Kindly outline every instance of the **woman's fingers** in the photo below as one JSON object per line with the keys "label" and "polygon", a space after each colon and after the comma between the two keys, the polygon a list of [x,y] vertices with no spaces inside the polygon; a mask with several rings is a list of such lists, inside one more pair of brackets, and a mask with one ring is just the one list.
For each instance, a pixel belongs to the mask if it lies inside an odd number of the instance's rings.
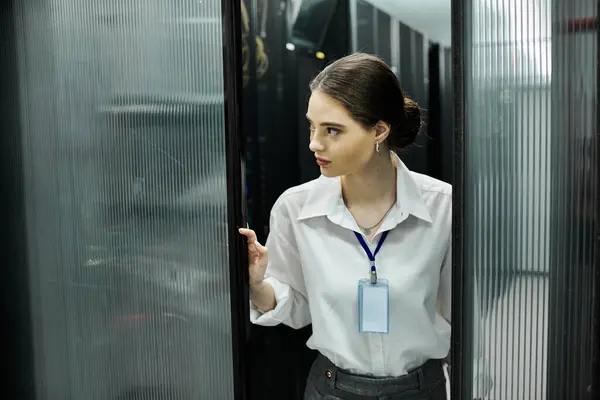
{"label": "woman's fingers", "polygon": [[266,253],[266,248],[258,243],[256,234],[253,230],[244,228],[240,228],[239,233],[246,237],[248,242],[248,248],[249,256],[251,264],[256,264],[259,260],[262,255]]}
{"label": "woman's fingers", "polygon": [[239,233],[247,237],[249,243],[253,244],[257,241],[257,237],[254,231],[250,229],[243,228],[239,228]]}

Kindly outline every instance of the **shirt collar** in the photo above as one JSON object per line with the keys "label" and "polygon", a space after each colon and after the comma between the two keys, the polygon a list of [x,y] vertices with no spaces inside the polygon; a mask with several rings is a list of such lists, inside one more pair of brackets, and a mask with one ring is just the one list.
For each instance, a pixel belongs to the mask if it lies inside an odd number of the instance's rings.
{"label": "shirt collar", "polygon": [[[334,222],[342,217],[346,209],[342,196],[340,177],[330,178],[320,175],[311,189],[297,219],[299,221],[315,217],[326,216]],[[427,222],[432,222],[431,216],[427,207],[423,201],[420,188],[408,169],[400,159],[396,153],[392,152],[392,158],[397,170],[397,202],[395,207],[394,226],[406,218],[407,215],[412,215]]]}

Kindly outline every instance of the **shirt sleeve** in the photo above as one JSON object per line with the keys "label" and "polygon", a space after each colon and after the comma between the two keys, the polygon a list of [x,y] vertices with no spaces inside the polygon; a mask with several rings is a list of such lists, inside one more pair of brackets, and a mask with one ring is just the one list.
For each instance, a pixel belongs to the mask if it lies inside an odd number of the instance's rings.
{"label": "shirt sleeve", "polygon": [[282,205],[275,204],[271,213],[270,230],[266,245],[269,251],[269,261],[264,280],[273,287],[276,301],[276,308],[263,314],[257,307],[250,303],[250,318],[252,323],[264,326],[274,326],[282,323],[296,329],[304,327],[311,323],[311,319],[301,264],[292,228],[291,221]]}
{"label": "shirt sleeve", "polygon": [[452,252],[451,241],[449,241],[443,262],[440,274],[440,281],[438,291],[436,306],[438,314],[451,324],[451,305],[452,293],[451,289],[452,273]]}
{"label": "shirt sleeve", "polygon": [[[452,276],[452,244],[450,239],[446,252],[440,274],[440,281],[436,306],[438,314],[451,324]],[[492,387],[493,383],[481,344],[478,339],[477,335],[475,335],[473,346],[474,354],[473,361],[473,369],[476,373],[473,383],[473,398],[483,398],[488,394]],[[482,321],[480,311],[477,286],[475,287],[474,294],[474,308],[473,323],[481,325]]]}

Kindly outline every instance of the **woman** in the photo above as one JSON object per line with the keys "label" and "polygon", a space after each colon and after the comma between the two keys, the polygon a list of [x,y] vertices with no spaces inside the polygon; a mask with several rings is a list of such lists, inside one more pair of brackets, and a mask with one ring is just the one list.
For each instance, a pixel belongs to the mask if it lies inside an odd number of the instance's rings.
{"label": "woman", "polygon": [[404,95],[396,76],[382,60],[366,54],[354,54],[330,64],[312,82],[307,115],[310,125],[310,147],[323,174],[317,180],[286,190],[272,208],[269,237],[265,247],[258,243],[252,230],[240,229],[248,240],[252,323],[269,326],[282,323],[294,328],[300,328],[312,323],[313,334],[307,343],[307,347],[320,351],[308,377],[305,399],[446,399],[446,378],[442,360],[448,355],[450,344],[451,250],[451,186],[428,176],[410,172],[391,149],[405,147],[413,143],[422,125],[419,106]]}

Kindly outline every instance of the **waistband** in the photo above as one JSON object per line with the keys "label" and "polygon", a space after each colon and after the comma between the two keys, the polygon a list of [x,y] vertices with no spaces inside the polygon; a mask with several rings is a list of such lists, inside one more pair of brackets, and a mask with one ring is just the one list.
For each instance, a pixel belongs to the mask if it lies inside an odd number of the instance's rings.
{"label": "waistband", "polygon": [[310,377],[316,387],[341,390],[359,396],[385,396],[396,395],[408,391],[414,392],[426,391],[446,382],[441,360],[430,359],[420,367],[402,376],[396,377],[373,377],[355,374],[338,368],[328,359],[319,353],[311,369]]}

